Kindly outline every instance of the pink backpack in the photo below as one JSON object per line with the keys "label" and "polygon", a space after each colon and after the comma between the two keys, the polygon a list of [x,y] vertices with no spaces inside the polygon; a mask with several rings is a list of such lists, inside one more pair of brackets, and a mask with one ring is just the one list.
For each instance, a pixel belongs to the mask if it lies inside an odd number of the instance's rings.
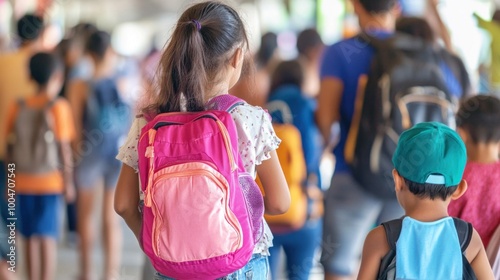
{"label": "pink backpack", "polygon": [[229,112],[235,107],[243,103],[240,99],[229,95],[214,97],[207,107],[211,110],[200,112],[180,112],[160,114],[148,122],[142,130],[138,146],[139,160],[139,174],[144,197],[143,222],[141,235],[142,247],[157,271],[166,276],[177,279],[214,279],[228,275],[245,266],[251,258],[255,245],[261,237],[264,208],[263,198],[258,187],[250,174],[246,173],[238,151],[238,138],[236,126]]}

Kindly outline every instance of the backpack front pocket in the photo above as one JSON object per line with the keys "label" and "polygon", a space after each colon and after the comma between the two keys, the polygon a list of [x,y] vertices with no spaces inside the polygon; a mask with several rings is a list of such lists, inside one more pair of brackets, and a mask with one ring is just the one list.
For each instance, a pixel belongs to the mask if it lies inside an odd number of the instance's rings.
{"label": "backpack front pocket", "polygon": [[243,234],[238,219],[229,207],[230,193],[229,185],[224,176],[208,164],[200,162],[191,162],[176,165],[165,168],[156,173],[153,180],[152,193],[152,210],[154,217],[152,232],[152,244],[155,255],[166,261],[177,262],[195,261],[213,258],[234,252],[242,247],[243,241]]}

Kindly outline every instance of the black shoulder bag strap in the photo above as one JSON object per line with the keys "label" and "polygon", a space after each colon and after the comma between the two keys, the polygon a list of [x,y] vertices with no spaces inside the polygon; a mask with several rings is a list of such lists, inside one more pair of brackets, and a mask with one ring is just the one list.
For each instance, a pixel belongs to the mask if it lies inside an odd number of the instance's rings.
{"label": "black shoulder bag strap", "polygon": [[472,280],[476,280],[477,278],[465,255],[465,252],[469,245],[472,238],[473,233],[473,229],[472,224],[457,218],[453,218],[459,241],[462,253],[463,271],[463,279]]}
{"label": "black shoulder bag strap", "polygon": [[397,219],[382,223],[382,227],[383,226],[386,233],[387,242],[390,248],[390,250],[383,258],[381,262],[377,280],[378,279],[384,279],[384,280],[388,278],[388,274],[395,264],[396,250],[396,243],[399,238],[401,231],[403,218],[399,218],[401,219]]}

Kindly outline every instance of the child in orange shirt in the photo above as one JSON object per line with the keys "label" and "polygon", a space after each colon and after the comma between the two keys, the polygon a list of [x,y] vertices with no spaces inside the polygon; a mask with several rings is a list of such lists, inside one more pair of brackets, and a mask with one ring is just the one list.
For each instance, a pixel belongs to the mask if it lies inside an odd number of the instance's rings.
{"label": "child in orange shirt", "polygon": [[54,279],[56,266],[56,241],[58,237],[60,197],[64,193],[67,201],[73,200],[75,191],[73,186],[72,161],[70,142],[75,136],[71,111],[69,105],[65,100],[56,98],[63,81],[62,65],[54,55],[46,53],[38,53],[32,57],[29,63],[29,67],[32,80],[38,85],[37,93],[33,96],[20,100],[12,106],[7,119],[8,151],[8,162],[15,164],[15,210],[10,208],[17,217],[17,229],[26,240],[25,254],[28,271],[28,278],[34,280]]}

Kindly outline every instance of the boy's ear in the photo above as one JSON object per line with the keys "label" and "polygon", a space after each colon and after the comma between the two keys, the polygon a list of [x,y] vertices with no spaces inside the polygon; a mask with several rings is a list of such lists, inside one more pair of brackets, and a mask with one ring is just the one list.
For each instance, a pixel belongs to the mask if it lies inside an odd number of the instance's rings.
{"label": "boy's ear", "polygon": [[403,178],[400,175],[397,171],[396,169],[393,169],[392,173],[395,185],[395,191],[397,192],[402,190],[404,182]]}
{"label": "boy's ear", "polygon": [[241,47],[237,48],[232,57],[230,63],[233,68],[238,68],[240,62],[241,63],[242,63],[243,57],[243,51]]}
{"label": "boy's ear", "polygon": [[455,192],[451,195],[451,199],[454,200],[456,200],[462,196],[466,191],[468,187],[468,186],[467,182],[463,179],[462,179],[457,188]]}

